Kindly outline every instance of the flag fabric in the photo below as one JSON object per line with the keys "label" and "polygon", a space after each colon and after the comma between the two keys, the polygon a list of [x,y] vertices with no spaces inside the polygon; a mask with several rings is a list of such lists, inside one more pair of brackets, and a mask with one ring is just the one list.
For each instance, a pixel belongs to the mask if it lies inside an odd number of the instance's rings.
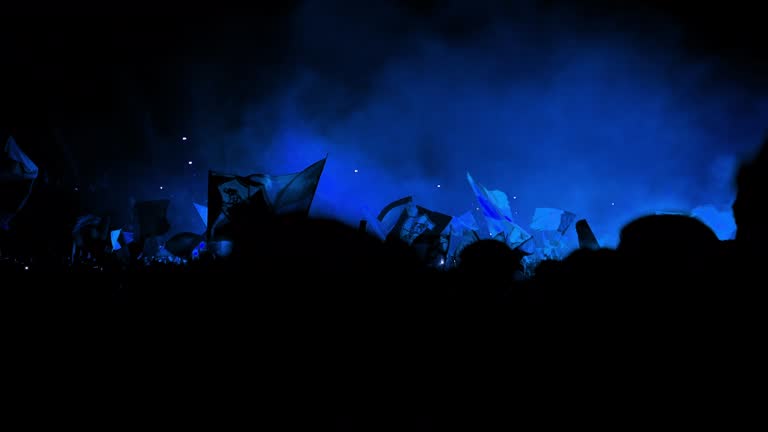
{"label": "flag fabric", "polygon": [[536,208],[530,226],[531,229],[537,231],[554,231],[558,232],[563,236],[575,221],[576,217],[574,213],[559,209],[553,208]]}
{"label": "flag fabric", "polygon": [[138,223],[139,236],[142,240],[150,237],[159,236],[168,232],[170,228],[170,224],[167,218],[167,211],[170,201],[168,200],[153,200],[137,202],[134,207],[135,212]]}
{"label": "flag fabric", "polygon": [[381,210],[375,219],[378,230],[382,232],[385,238],[391,233],[394,228],[400,221],[404,211],[410,206],[412,206],[414,201],[412,196],[407,196],[394,201],[390,203]]}
{"label": "flag fabric", "polygon": [[120,240],[120,235],[122,231],[122,229],[117,229],[119,230],[112,230],[110,233],[110,237],[112,248],[113,251],[117,251],[121,249],[122,247],[119,240]]}
{"label": "flag fabric", "polygon": [[198,214],[202,220],[204,225],[207,227],[208,219],[208,209],[207,207],[200,204],[194,203],[193,204]]}
{"label": "flag fabric", "polygon": [[446,253],[446,265],[450,267],[455,264],[460,253],[465,247],[481,239],[480,234],[480,226],[473,212],[467,212],[462,215],[454,218],[446,229],[449,233],[449,241]]}
{"label": "flag fabric", "polygon": [[396,235],[400,239],[410,245],[418,238],[423,235],[430,235],[439,237],[452,220],[451,216],[422,207],[411,203],[402,212],[397,223],[390,232],[390,236]]}
{"label": "flag fabric", "polygon": [[123,244],[127,245],[132,243],[135,241],[135,237],[134,233],[130,232],[123,231],[121,237]]}
{"label": "flag fabric", "polygon": [[33,185],[39,171],[36,165],[18,146],[13,137],[8,137],[0,157],[0,229],[7,230],[12,219],[24,206],[32,190]]}
{"label": "flag fabric", "polygon": [[362,210],[363,217],[366,223],[365,228],[365,232],[374,236],[383,242],[386,239],[388,232],[374,214],[369,207],[363,205]]}
{"label": "flag fabric", "polygon": [[[389,234],[389,238],[396,238],[413,247],[416,252],[425,262],[435,265],[441,265],[445,263],[449,247],[450,237],[447,229],[453,218],[448,215],[413,204],[412,199],[402,199],[401,203],[408,201],[404,209],[399,210],[400,218]],[[400,207],[399,203],[391,208],[396,209]]]}
{"label": "flag fabric", "polygon": [[579,245],[580,249],[590,249],[595,250],[601,248],[591,228],[588,223],[585,219],[580,219],[582,220],[577,221],[575,226],[578,237]]}
{"label": "flag fabric", "polygon": [[209,237],[217,229],[231,221],[235,212],[246,209],[254,214],[275,215],[293,215],[308,216],[327,158],[324,158],[298,173],[282,175],[253,174],[245,177],[209,171],[208,188],[207,229]]}
{"label": "flag fabric", "polygon": [[491,191],[475,181],[469,173],[467,173],[467,179],[475,195],[481,213],[487,222],[490,234],[493,238],[497,233],[504,231],[505,227],[504,222],[513,222],[512,214],[507,195],[503,192],[498,190]]}
{"label": "flag fabric", "polygon": [[490,191],[480,184],[474,181],[471,175],[467,172],[467,179],[475,195],[478,205],[480,217],[478,221],[481,229],[488,232],[488,237],[485,237],[485,232],[483,232],[481,238],[490,238],[505,242],[510,248],[515,249],[526,243],[532,237],[524,229],[515,223],[512,217],[511,210],[507,196],[504,192],[497,190]]}
{"label": "flag fabric", "polygon": [[76,221],[72,230],[73,242],[73,246],[87,252],[95,252],[97,248],[99,249],[107,247],[106,243],[109,237],[109,218],[104,218],[90,214],[88,215],[80,216]]}
{"label": "flag fabric", "polygon": [[472,212],[467,212],[459,216],[453,218],[450,225],[451,229],[455,232],[461,232],[465,230],[476,231],[480,230],[480,226],[475,216]]}

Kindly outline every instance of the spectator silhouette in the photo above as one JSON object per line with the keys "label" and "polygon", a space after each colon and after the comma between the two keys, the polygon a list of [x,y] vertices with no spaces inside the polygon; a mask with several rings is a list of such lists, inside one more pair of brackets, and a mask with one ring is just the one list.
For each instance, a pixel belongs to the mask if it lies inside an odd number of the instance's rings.
{"label": "spectator silhouette", "polygon": [[460,254],[458,267],[459,271],[506,285],[519,278],[524,269],[522,263],[525,254],[517,249],[513,250],[506,244],[496,240],[480,240],[467,246]]}
{"label": "spectator silhouette", "polygon": [[639,308],[650,307],[655,309],[669,307],[677,308],[682,307],[688,308],[694,303],[713,301],[721,288],[726,263],[721,255],[721,243],[714,232],[706,225],[697,219],[681,215],[652,215],[640,218],[626,225],[621,231],[619,244],[617,250],[625,272],[624,282],[629,282],[622,288],[630,303]]}
{"label": "spectator silhouette", "polygon": [[736,182],[737,188],[737,195],[733,205],[733,213],[737,228],[736,240],[740,251],[744,254],[752,256],[757,255],[764,255],[765,246],[768,242],[768,226],[765,207],[768,196],[768,137],[767,137],[756,157],[751,161],[742,165],[737,174]]}

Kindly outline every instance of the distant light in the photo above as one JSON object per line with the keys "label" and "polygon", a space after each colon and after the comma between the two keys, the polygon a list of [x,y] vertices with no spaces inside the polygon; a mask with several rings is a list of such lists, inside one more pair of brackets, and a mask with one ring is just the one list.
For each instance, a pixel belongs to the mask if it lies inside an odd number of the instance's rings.
{"label": "distant light", "polygon": [[192,165],[194,163],[192,161],[188,161],[188,165]]}
{"label": "distant light", "polygon": [[358,173],[358,169],[354,169],[354,173]]}
{"label": "distant light", "polygon": [[181,138],[183,139],[181,140],[186,141],[187,139],[187,137],[185,136]]}
{"label": "distant light", "polygon": [[30,267],[26,266],[25,265],[24,270],[29,270],[29,268]]}
{"label": "distant light", "polygon": [[478,207],[475,209],[479,211],[481,209]]}
{"label": "distant light", "polygon": [[74,191],[79,191],[79,189],[80,188],[76,187],[75,186]]}
{"label": "distant light", "polygon": [[440,263],[440,265],[444,265],[445,264],[445,260],[441,258]]}
{"label": "distant light", "polygon": [[612,201],[611,206],[614,206],[616,204],[613,202]]}
{"label": "distant light", "polygon": [[439,184],[437,184],[437,188],[441,188],[441,185]]}
{"label": "distant light", "polygon": [[517,197],[518,196],[513,196],[513,200],[514,198],[516,201]]}
{"label": "distant light", "polygon": [[165,188],[162,186],[160,186],[160,190],[163,190]]}

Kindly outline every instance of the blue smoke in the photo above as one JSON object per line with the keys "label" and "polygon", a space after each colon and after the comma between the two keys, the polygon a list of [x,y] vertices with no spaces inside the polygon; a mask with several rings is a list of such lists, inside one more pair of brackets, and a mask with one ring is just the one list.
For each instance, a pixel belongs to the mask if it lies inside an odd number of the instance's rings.
{"label": "blue smoke", "polygon": [[[470,18],[482,24],[457,37],[444,31],[456,18],[471,14],[457,6],[424,23],[399,11],[391,2],[373,2],[335,14],[327,2],[308,2],[295,16],[288,59],[271,78],[273,91],[259,98],[222,105],[223,94],[237,95],[242,86],[227,85],[224,73],[189,74],[189,122],[182,163],[195,158],[198,177],[182,171],[167,182],[193,186],[185,195],[190,220],[197,218],[191,201],[205,202],[205,170],[281,173],[295,172],[330,154],[313,206],[315,215],[333,216],[356,225],[366,207],[376,211],[396,198],[412,194],[420,205],[456,216],[474,207],[472,191],[466,181],[467,170],[485,187],[506,191],[520,224],[526,228],[536,206],[567,209],[588,220],[603,245],[614,245],[621,226],[636,217],[657,211],[685,211],[708,204],[727,211],[734,197],[732,177],[739,162],[757,148],[768,123],[768,102],[764,89],[747,88],[749,84],[729,81],[727,65],[686,54],[674,32],[656,28],[629,34],[609,19],[586,25],[564,10],[533,8],[526,3],[496,19],[492,8],[473,9]],[[218,80],[218,88],[202,87],[204,75],[206,82]]]}

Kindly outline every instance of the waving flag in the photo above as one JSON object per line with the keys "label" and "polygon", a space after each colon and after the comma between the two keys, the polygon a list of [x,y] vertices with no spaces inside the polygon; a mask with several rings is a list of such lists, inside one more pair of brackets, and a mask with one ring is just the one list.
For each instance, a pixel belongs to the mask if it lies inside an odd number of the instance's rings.
{"label": "waving flag", "polygon": [[110,237],[112,248],[113,251],[117,251],[121,249],[122,247],[119,241],[121,232],[122,232],[122,228],[117,230],[112,230],[110,233]]}
{"label": "waving flag", "polygon": [[207,226],[208,218],[208,209],[207,207],[200,204],[194,203],[193,204],[198,214],[202,220],[204,225]]}
{"label": "waving flag", "polygon": [[24,206],[31,192],[34,182],[38,175],[38,167],[18,146],[13,137],[9,137],[0,155],[0,229],[8,229],[11,220]]}
{"label": "waving flag", "polygon": [[245,208],[256,214],[295,215],[308,216],[326,161],[326,157],[298,173],[283,175],[253,174],[246,177],[218,173],[213,171],[209,171],[208,194],[207,223],[208,234],[210,235],[221,226],[232,221],[232,213]]}
{"label": "waving flag", "polygon": [[[507,196],[504,192],[497,190],[490,191],[480,184],[474,181],[471,175],[467,172],[467,179],[475,195],[482,217],[480,221],[481,229],[487,229],[489,237],[503,241],[513,249],[525,244],[530,240],[531,235],[514,222],[511,214],[511,210]],[[480,238],[485,238],[484,233]]]}
{"label": "waving flag", "polygon": [[503,222],[512,222],[513,220],[508,198],[506,194],[499,190],[489,190],[480,184],[474,181],[470,173],[467,173],[467,179],[475,195],[479,207],[482,214],[487,221],[490,229],[492,232],[492,236],[499,232],[504,231]]}

